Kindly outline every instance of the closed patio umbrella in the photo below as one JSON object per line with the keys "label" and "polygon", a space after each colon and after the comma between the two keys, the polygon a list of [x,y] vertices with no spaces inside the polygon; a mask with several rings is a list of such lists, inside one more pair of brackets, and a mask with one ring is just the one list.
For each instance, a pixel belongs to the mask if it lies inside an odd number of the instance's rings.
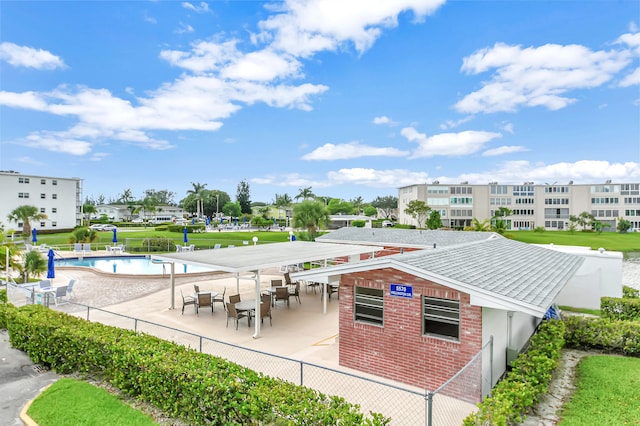
{"label": "closed patio umbrella", "polygon": [[38,229],[34,228],[32,230],[32,243],[37,243],[37,230]]}
{"label": "closed patio umbrella", "polygon": [[48,254],[48,261],[47,278],[55,278],[55,274],[54,259],[55,255],[53,249],[49,249]]}
{"label": "closed patio umbrella", "polygon": [[114,244],[118,242],[117,237],[117,230],[115,227],[113,230],[113,237],[112,241]]}
{"label": "closed patio umbrella", "polygon": [[183,237],[183,241],[185,244],[185,246],[188,242],[187,229],[188,228],[184,227],[184,231],[183,232],[184,236]]}

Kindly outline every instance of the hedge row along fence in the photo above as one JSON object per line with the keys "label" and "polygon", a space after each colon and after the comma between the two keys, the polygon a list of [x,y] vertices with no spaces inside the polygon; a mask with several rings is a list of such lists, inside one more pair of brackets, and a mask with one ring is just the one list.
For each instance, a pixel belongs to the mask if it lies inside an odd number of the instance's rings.
{"label": "hedge row along fence", "polygon": [[640,356],[640,321],[616,321],[605,318],[593,318],[577,316],[572,316],[564,319],[566,326],[566,331],[565,338],[567,346],[582,349],[597,349],[609,352],[619,353],[630,356]]}
{"label": "hedge row along fence", "polygon": [[543,394],[547,392],[554,371],[557,367],[564,343],[565,324],[560,320],[545,320],[540,325],[537,332],[531,339],[530,345],[527,351],[519,355],[512,365],[512,371],[492,389],[492,395],[488,397],[482,402],[478,404],[479,410],[465,418],[463,425],[467,426],[482,425],[505,425],[520,422],[524,419],[529,408],[534,406]]}
{"label": "hedge row along fence", "polygon": [[622,298],[602,297],[601,302],[600,313],[602,317],[613,320],[640,321],[640,298]]}
{"label": "hedge row along fence", "polygon": [[326,395],[312,389],[292,384],[283,380],[271,378],[221,358],[209,355],[148,335],[88,321],[37,305],[28,305],[20,308],[3,303],[0,307],[0,326],[8,329],[12,346],[26,352],[33,362],[44,364],[62,374],[77,372],[106,380],[125,393],[148,402],[157,407],[169,416],[183,419],[192,424],[259,425],[386,425],[390,420],[378,413],[363,414],[358,405],[354,405],[339,397]]}

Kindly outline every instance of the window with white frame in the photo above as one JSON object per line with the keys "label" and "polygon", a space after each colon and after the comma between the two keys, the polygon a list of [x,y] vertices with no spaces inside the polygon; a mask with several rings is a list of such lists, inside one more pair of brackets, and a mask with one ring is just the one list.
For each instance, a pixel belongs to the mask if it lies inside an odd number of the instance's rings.
{"label": "window with white frame", "polygon": [[52,213],[57,213],[57,208],[53,208],[51,209]]}
{"label": "window with white frame", "polygon": [[57,222],[53,221],[51,225],[52,227],[56,227],[57,226]]}
{"label": "window with white frame", "polygon": [[46,209],[44,208],[40,208],[40,213],[46,213]]}
{"label": "window with white frame", "polygon": [[457,340],[460,340],[460,302],[457,300],[423,296],[423,334]]}
{"label": "window with white frame", "polygon": [[354,309],[354,321],[361,322],[381,326],[383,325],[383,290],[374,288],[355,286]]}
{"label": "window with white frame", "polygon": [[41,184],[44,185],[46,184],[46,179],[41,179]]}
{"label": "window with white frame", "polygon": [[57,185],[57,180],[52,180],[52,185]]}
{"label": "window with white frame", "polygon": [[46,224],[43,220],[41,223],[40,221],[40,227],[43,228],[47,225]]}
{"label": "window with white frame", "polygon": [[41,193],[40,195],[41,199],[45,199],[46,198],[46,194],[45,193]]}
{"label": "window with white frame", "polygon": [[52,194],[52,199],[57,199],[57,194]]}

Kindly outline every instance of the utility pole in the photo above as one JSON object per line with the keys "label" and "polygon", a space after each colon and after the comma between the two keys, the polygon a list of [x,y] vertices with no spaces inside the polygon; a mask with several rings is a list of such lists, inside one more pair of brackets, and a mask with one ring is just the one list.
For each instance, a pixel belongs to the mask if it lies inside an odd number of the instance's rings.
{"label": "utility pole", "polygon": [[218,218],[219,206],[219,194],[216,194],[216,218]]}

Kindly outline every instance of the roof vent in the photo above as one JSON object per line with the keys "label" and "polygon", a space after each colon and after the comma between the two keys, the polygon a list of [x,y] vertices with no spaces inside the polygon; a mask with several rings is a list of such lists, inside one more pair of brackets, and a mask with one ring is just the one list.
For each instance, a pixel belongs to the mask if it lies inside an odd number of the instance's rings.
{"label": "roof vent", "polygon": [[436,247],[436,243],[434,243],[433,246],[434,250]]}

